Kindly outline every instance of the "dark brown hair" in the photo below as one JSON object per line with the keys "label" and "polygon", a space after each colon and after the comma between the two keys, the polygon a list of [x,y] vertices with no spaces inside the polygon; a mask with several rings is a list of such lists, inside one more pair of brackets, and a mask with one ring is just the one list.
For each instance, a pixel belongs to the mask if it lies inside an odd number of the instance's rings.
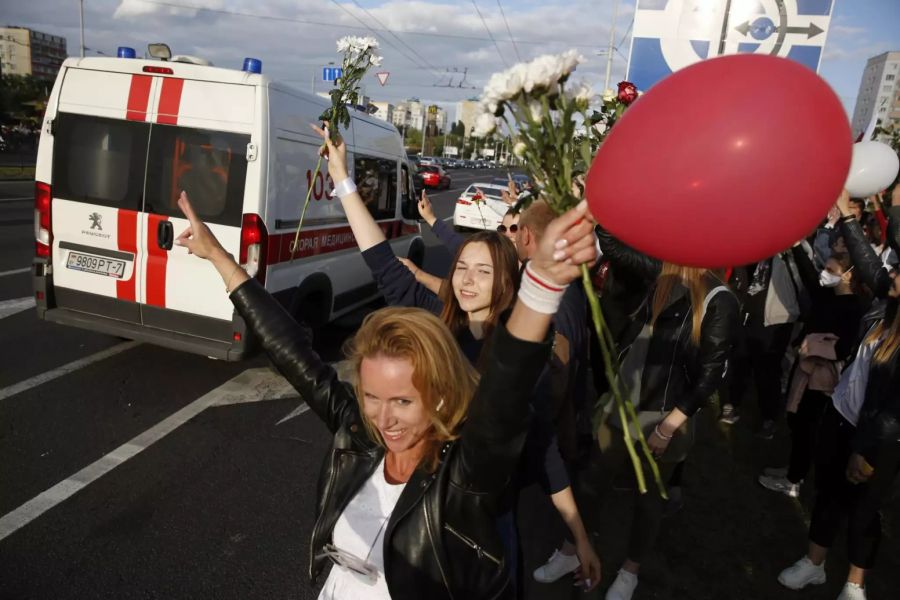
{"label": "dark brown hair", "polygon": [[452,273],[464,249],[471,243],[483,243],[487,245],[493,265],[493,282],[489,315],[484,327],[485,338],[489,337],[501,313],[512,306],[519,283],[518,255],[512,242],[504,236],[492,231],[482,231],[474,234],[461,244],[451,263],[451,274],[444,279],[439,294],[443,307],[440,317],[457,338],[462,329],[468,326],[468,315],[460,307],[452,286]]}

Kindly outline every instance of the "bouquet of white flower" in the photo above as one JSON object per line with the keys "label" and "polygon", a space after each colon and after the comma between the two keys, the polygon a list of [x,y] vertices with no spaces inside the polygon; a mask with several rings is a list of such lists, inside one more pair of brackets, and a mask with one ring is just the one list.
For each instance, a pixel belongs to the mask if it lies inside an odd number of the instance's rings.
{"label": "bouquet of white flower", "polygon": [[[336,142],[339,137],[339,127],[349,128],[351,121],[348,105],[358,105],[359,97],[359,83],[371,66],[381,66],[382,58],[377,52],[379,46],[378,41],[371,37],[346,36],[337,41],[337,51],[343,54],[341,77],[335,82],[335,87],[329,93],[332,105],[319,116],[319,120],[328,123],[327,130],[332,141]],[[311,196],[312,185],[307,192],[294,240],[290,247],[292,261],[296,251],[300,233]],[[322,158],[321,153],[311,180],[315,180],[321,168]]]}
{"label": "bouquet of white flower", "polygon": [[[559,215],[578,203],[582,194],[581,180],[592,161],[592,136],[578,134],[579,127],[591,128],[593,115],[588,115],[593,95],[591,86],[583,82],[569,82],[571,75],[583,58],[574,49],[559,55],[545,55],[493,75],[484,89],[480,105],[483,111],[477,118],[473,135],[483,137],[492,133],[501,118],[517,138],[512,153],[524,160],[531,179],[540,186],[540,197]],[[633,403],[625,402],[619,379],[615,344],[603,317],[587,266],[582,265],[582,280],[591,308],[594,323],[603,356],[605,372],[622,422],[638,423]],[[623,433],[641,493],[646,491],[646,484],[631,432],[635,428],[637,438],[664,498],[666,494],[656,463],[639,426],[623,428]],[[628,105],[638,93],[632,84],[624,94],[620,83],[620,95],[610,99],[610,109],[619,116],[626,105],[624,95],[628,95]]]}

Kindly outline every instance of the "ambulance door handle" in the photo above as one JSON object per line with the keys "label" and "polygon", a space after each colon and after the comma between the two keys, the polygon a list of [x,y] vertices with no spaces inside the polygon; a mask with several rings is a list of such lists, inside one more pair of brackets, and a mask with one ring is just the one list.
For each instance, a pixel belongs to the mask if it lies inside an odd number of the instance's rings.
{"label": "ambulance door handle", "polygon": [[171,250],[173,245],[174,238],[173,227],[170,221],[160,221],[158,225],[157,234],[157,243],[159,248],[166,250]]}

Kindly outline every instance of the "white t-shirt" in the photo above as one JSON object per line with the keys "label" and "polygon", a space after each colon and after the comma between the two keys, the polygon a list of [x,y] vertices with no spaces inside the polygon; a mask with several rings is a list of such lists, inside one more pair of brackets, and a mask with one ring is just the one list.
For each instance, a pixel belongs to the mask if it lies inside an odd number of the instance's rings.
{"label": "white t-shirt", "polygon": [[334,565],[319,596],[319,600],[370,600],[391,600],[384,574],[384,558],[383,554],[384,536],[390,516],[406,484],[391,485],[387,482],[384,475],[384,458],[371,476],[363,485],[337,520],[333,533],[332,543],[336,547],[370,563],[378,569],[378,580],[372,584],[347,569]]}

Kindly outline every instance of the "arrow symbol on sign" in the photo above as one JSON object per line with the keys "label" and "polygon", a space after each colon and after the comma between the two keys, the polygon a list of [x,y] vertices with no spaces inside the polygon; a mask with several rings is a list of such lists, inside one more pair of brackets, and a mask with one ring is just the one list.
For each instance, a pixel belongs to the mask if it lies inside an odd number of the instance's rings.
{"label": "arrow symbol on sign", "polygon": [[[784,33],[801,34],[806,34],[808,40],[824,32],[824,30],[815,24],[811,23],[805,27],[789,26],[784,29]],[[743,36],[747,36],[754,25],[748,20],[735,27],[735,30],[742,34]]]}
{"label": "arrow symbol on sign", "polygon": [[811,23],[806,27],[787,27],[786,30],[787,33],[794,33],[807,34],[807,39],[810,39],[824,32],[824,30],[813,23]]}
{"label": "arrow symbol on sign", "polygon": [[376,75],[382,87],[385,85],[390,73],[388,72],[380,72],[376,73]]}
{"label": "arrow symbol on sign", "polygon": [[743,36],[747,36],[749,32],[751,25],[749,20],[735,27],[735,30],[742,34]]}

